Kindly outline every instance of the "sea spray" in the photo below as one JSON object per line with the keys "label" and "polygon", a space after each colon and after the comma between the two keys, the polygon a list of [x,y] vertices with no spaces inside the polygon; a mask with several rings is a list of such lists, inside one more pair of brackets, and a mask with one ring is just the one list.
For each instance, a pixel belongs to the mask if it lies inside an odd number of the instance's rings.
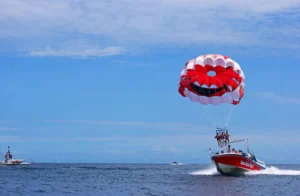
{"label": "sea spray", "polygon": [[276,167],[273,166],[269,166],[271,167],[267,167],[265,170],[255,171],[250,171],[244,174],[248,175],[300,175],[300,170],[290,170],[280,169]]}
{"label": "sea spray", "polygon": [[209,167],[201,170],[196,171],[189,173],[192,175],[219,175],[219,174],[216,169],[214,165],[210,165]]}
{"label": "sea spray", "polygon": [[[271,167],[267,167],[265,170],[255,171],[251,171],[244,173],[247,175],[300,175],[300,170],[290,170],[280,169],[276,167],[272,166],[269,166]],[[220,175],[217,171],[214,165],[211,165],[207,168],[206,168],[196,171],[189,173],[192,175]]]}

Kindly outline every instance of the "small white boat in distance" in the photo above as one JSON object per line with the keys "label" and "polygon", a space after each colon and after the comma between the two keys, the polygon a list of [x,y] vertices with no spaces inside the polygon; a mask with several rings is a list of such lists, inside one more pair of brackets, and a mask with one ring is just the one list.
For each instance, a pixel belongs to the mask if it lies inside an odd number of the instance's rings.
{"label": "small white boat in distance", "polygon": [[178,163],[175,161],[171,164],[174,165],[182,165],[182,163]]}
{"label": "small white boat in distance", "polygon": [[0,161],[0,165],[12,166],[23,165],[31,165],[31,163],[23,161],[22,159],[14,159],[10,151],[10,146],[8,146],[8,150],[5,155],[5,157],[4,155],[5,159],[4,161]]}

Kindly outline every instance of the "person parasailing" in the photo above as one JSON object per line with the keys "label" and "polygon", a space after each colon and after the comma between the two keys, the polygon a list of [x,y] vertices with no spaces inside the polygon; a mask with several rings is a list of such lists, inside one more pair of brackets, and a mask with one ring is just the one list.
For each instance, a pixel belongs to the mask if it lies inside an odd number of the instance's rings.
{"label": "person parasailing", "polygon": [[229,131],[226,131],[225,136],[225,142],[227,145],[230,141],[229,140],[229,136],[230,136],[228,132]]}
{"label": "person parasailing", "polygon": [[217,131],[215,138],[217,140],[218,144],[219,147],[221,143],[221,142],[219,133]]}

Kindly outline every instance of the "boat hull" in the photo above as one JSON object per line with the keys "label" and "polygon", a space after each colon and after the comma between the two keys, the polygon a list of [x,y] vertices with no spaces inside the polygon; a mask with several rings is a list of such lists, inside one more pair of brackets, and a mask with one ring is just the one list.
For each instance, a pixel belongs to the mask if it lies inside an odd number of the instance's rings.
{"label": "boat hull", "polygon": [[7,161],[9,162],[0,161],[0,165],[7,166],[12,166],[27,165],[31,165],[31,163],[25,162],[19,162]]}
{"label": "boat hull", "polygon": [[245,156],[241,154],[229,153],[231,154],[225,154],[215,155],[211,157],[212,160],[216,166],[218,172],[224,175],[242,175],[249,171],[257,171],[266,169],[265,166],[260,164],[254,160]]}

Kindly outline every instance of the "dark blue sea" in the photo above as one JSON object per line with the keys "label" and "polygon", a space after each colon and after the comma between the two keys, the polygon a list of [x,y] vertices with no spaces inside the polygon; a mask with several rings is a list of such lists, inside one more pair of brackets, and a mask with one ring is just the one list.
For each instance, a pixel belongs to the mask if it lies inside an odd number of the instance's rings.
{"label": "dark blue sea", "polygon": [[240,196],[265,196],[282,195],[293,196],[300,195],[300,165],[277,165],[269,166],[268,169],[262,172],[250,173],[248,175],[237,177],[230,177],[219,175],[211,165],[200,165],[194,164],[188,165],[146,164],[34,164],[29,166],[19,166],[15,167],[3,166],[0,167],[0,195],[10,196],[29,195],[27,196],[42,195],[49,195],[53,196],[64,195],[82,195],[86,196],[90,195],[103,196],[195,196],[235,195]]}

